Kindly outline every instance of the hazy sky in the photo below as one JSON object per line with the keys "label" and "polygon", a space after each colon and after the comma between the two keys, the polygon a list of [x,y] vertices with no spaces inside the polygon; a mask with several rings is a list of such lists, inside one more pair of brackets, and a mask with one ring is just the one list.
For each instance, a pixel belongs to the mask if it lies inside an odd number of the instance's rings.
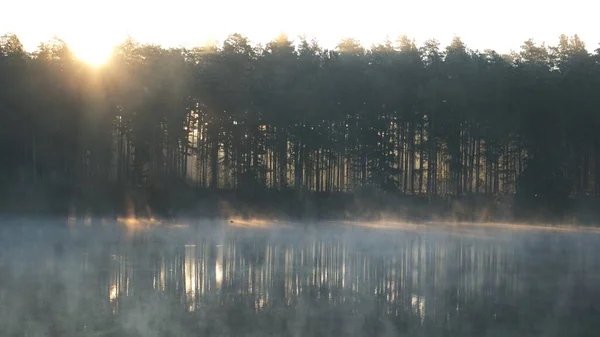
{"label": "hazy sky", "polygon": [[518,48],[527,38],[554,43],[562,32],[570,35],[578,33],[592,51],[597,48],[600,36],[595,15],[598,9],[592,0],[557,1],[553,0],[511,0],[499,1],[453,0],[404,1],[376,0],[362,1],[320,0],[286,1],[264,0],[215,0],[211,1],[171,0],[167,1],[115,0],[7,0],[2,6],[0,17],[0,34],[13,31],[21,38],[27,49],[32,50],[40,43],[56,35],[68,42],[76,52],[88,55],[105,52],[128,35],[139,41],[157,43],[170,46],[191,46],[203,44],[207,39],[221,40],[230,33],[241,32],[250,38],[252,42],[264,42],[283,32],[294,38],[300,34],[315,37],[325,46],[332,47],[343,37],[356,37],[367,47],[388,37],[394,39],[403,33],[421,42],[428,38],[435,38],[445,45],[456,35],[461,36],[469,47],[480,49],[491,48],[503,53]]}

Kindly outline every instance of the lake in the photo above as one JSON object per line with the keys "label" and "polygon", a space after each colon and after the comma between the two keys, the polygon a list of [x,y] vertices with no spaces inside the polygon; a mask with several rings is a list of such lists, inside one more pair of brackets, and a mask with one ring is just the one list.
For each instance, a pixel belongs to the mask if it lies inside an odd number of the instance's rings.
{"label": "lake", "polygon": [[267,223],[192,222],[160,226],[107,222],[89,223],[13,219],[0,222],[0,336],[415,336],[598,336],[600,327],[600,234],[590,230],[556,230],[530,227],[437,225],[312,224],[308,226],[271,225]]}

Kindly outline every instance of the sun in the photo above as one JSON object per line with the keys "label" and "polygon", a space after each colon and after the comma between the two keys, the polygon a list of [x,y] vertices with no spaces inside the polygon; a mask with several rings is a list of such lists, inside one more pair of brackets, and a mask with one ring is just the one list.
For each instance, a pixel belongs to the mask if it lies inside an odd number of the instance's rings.
{"label": "sun", "polygon": [[94,41],[90,41],[90,43],[79,43],[75,44],[71,47],[76,57],[82,61],[89,64],[93,66],[100,66],[104,64],[108,61],[111,56],[114,46],[110,44],[104,43],[94,43]]}
{"label": "sun", "polygon": [[97,48],[85,48],[77,49],[79,48],[74,48],[75,55],[81,60],[93,66],[100,66],[106,63],[110,57],[112,53],[112,48],[107,48],[103,49]]}
{"label": "sun", "polygon": [[77,58],[86,63],[93,66],[100,66],[106,63],[111,56],[114,48],[119,42],[117,38],[106,33],[95,31],[96,32],[82,30],[77,34],[73,34],[67,42],[72,51]]}

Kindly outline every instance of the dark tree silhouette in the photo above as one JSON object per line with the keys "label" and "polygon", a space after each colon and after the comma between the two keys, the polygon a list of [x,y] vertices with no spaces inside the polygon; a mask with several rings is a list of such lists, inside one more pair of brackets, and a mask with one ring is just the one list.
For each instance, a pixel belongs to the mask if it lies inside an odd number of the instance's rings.
{"label": "dark tree silhouette", "polygon": [[365,49],[354,39],[342,40],[334,51],[321,48],[316,42],[301,39],[295,43],[283,34],[264,46],[252,46],[246,37],[234,33],[220,46],[206,46],[187,50],[140,44],[130,39],[119,45],[107,65],[94,69],[75,58],[65,43],[56,38],[28,54],[14,34],[0,38],[0,187],[9,194],[31,187],[89,195],[111,188],[126,199],[127,190],[187,188],[258,191],[275,190],[331,193],[357,190],[367,187],[388,193],[437,197],[476,195],[500,196],[517,194],[522,205],[536,203],[557,210],[571,196],[600,195],[600,138],[599,133],[600,53],[590,54],[577,36],[560,36],[557,46],[549,47],[526,40],[519,52],[508,55],[470,50],[458,37],[445,49],[432,39],[419,48],[407,36]]}

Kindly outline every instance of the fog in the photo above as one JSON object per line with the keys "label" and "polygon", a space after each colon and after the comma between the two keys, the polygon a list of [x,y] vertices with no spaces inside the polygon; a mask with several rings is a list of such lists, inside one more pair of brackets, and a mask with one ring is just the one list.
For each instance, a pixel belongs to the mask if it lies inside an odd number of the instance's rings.
{"label": "fog", "polygon": [[365,223],[284,223],[257,221],[180,221],[172,223],[134,220],[116,221],[71,221],[12,218],[0,222],[0,336],[396,336],[593,336],[600,330],[598,303],[600,299],[600,234],[592,230],[496,225]]}

